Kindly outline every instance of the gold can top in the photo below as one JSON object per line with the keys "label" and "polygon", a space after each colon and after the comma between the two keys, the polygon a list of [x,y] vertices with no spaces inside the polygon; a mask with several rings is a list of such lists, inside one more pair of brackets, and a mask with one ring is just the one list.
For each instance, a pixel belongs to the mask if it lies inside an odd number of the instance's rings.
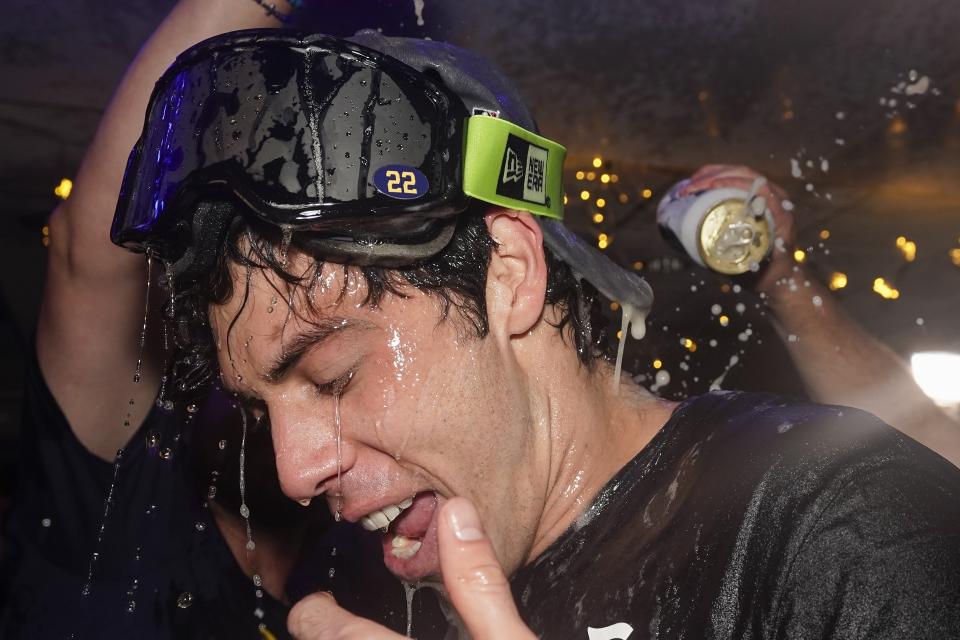
{"label": "gold can top", "polygon": [[701,221],[698,233],[698,246],[703,261],[709,268],[727,275],[736,275],[756,270],[769,251],[772,243],[770,227],[765,216],[755,216],[743,199],[730,199],[721,202],[708,211]]}

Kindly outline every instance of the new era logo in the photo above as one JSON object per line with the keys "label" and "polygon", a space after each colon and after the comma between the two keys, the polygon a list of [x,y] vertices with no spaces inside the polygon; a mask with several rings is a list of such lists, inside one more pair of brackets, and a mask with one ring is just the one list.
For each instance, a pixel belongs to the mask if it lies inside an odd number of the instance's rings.
{"label": "new era logo", "polygon": [[508,137],[501,168],[501,180],[497,187],[497,193],[507,197],[544,205],[547,201],[546,189],[547,181],[548,150],[533,144],[511,133]]}
{"label": "new era logo", "polygon": [[524,172],[523,164],[519,156],[508,146],[506,159],[503,172],[502,183],[513,182],[519,182],[523,180]]}

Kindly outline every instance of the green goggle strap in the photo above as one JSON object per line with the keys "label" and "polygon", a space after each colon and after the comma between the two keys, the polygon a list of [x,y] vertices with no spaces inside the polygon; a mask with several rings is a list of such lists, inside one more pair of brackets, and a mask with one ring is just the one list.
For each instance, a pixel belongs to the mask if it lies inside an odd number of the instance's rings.
{"label": "green goggle strap", "polygon": [[467,119],[463,179],[463,191],[468,196],[510,209],[525,211],[562,221],[564,212],[562,174],[566,149],[558,144],[499,118],[476,114]]}

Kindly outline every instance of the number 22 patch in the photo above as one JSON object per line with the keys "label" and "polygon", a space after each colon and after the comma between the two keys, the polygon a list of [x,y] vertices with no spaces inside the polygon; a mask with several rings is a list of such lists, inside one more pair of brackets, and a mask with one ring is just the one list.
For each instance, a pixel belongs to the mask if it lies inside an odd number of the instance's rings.
{"label": "number 22 patch", "polygon": [[390,197],[398,199],[414,199],[426,195],[429,189],[429,183],[425,175],[419,170],[413,167],[402,165],[387,165],[378,169],[373,176],[373,181],[377,190]]}

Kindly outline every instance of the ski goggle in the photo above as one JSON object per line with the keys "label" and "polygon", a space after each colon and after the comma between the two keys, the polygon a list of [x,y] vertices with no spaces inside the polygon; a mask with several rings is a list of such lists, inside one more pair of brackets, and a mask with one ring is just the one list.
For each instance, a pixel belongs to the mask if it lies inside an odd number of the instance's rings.
{"label": "ski goggle", "polygon": [[200,203],[226,195],[239,200],[245,211],[264,222],[295,234],[299,245],[319,251],[328,259],[392,266],[411,264],[439,252],[451,237],[455,220],[474,199],[559,220],[563,215],[562,167],[565,148],[500,118],[468,113],[461,99],[439,81],[375,50],[329,36],[298,34],[276,30],[249,30],[215,37],[184,52],[159,80],[150,99],[142,135],[130,155],[111,232],[113,242],[134,250],[153,250],[170,263],[203,254],[222,240],[226,222],[199,219]]}

